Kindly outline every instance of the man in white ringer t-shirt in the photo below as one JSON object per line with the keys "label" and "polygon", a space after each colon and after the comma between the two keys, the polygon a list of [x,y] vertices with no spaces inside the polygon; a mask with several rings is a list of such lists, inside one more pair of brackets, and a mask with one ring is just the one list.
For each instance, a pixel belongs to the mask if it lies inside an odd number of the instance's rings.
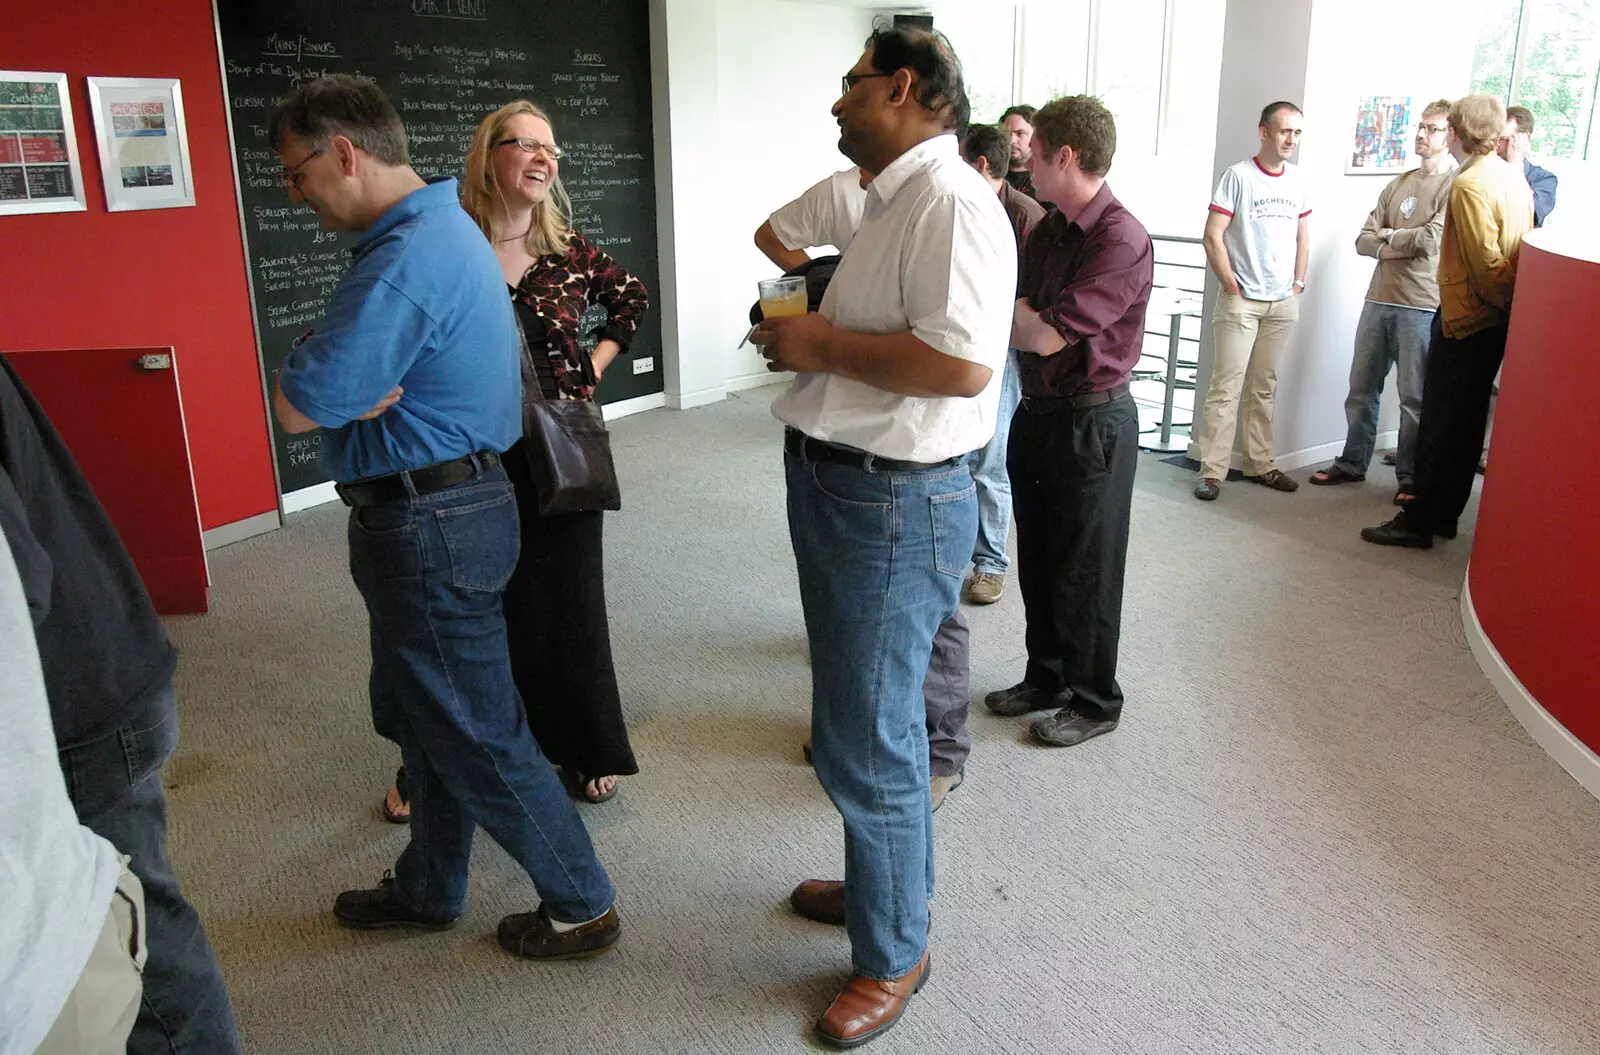
{"label": "man in white ringer t-shirt", "polygon": [[1243,470],[1245,479],[1281,491],[1296,491],[1298,484],[1274,466],[1272,420],[1278,358],[1297,320],[1309,253],[1307,180],[1290,160],[1297,148],[1303,125],[1301,111],[1293,103],[1278,101],[1263,109],[1259,126],[1261,148],[1257,155],[1224,171],[1210,206],[1204,237],[1206,256],[1222,287],[1213,312],[1214,355],[1209,388],[1195,436],[1202,468],[1193,494],[1201,500],[1216,500],[1228,470],[1240,418],[1244,428]]}

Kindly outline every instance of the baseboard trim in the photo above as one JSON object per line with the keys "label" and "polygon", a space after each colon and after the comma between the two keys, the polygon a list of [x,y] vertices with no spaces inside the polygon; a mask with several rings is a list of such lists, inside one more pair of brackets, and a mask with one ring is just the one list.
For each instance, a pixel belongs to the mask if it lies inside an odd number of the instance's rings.
{"label": "baseboard trim", "polygon": [[726,391],[730,393],[789,383],[795,375],[790,372],[775,373],[771,372],[747,375],[727,379],[724,384]]}
{"label": "baseboard trim", "polygon": [[1593,796],[1600,799],[1600,757],[1543,708],[1516,676],[1488,636],[1477,616],[1471,594],[1470,567],[1463,586],[1460,604],[1465,635],[1476,661],[1511,712],[1548,755]]}
{"label": "baseboard trim", "polygon": [[319,484],[287,493],[282,496],[282,508],[285,515],[291,514],[339,500],[333,481],[326,481]]}
{"label": "baseboard trim", "polygon": [[[1345,449],[1343,439],[1295,451],[1279,453],[1275,459],[1276,467],[1285,472],[1291,472],[1335,458]],[[1375,441],[1376,449],[1394,448],[1398,442],[1398,430],[1391,430],[1377,434]],[[1187,451],[1187,456],[1196,461],[1200,461],[1198,444],[1191,439]],[[1230,460],[1230,468],[1243,470],[1242,456],[1236,451]]]}
{"label": "baseboard trim", "polygon": [[711,388],[691,393],[667,393],[665,406],[677,410],[685,410],[722,401],[726,396],[726,388],[722,384]]}
{"label": "baseboard trim", "polygon": [[603,418],[609,422],[624,417],[662,407],[666,405],[666,395],[658,392],[602,405]]}
{"label": "baseboard trim", "polygon": [[203,531],[203,548],[208,551],[217,549],[276,530],[283,524],[280,512],[276,509]]}

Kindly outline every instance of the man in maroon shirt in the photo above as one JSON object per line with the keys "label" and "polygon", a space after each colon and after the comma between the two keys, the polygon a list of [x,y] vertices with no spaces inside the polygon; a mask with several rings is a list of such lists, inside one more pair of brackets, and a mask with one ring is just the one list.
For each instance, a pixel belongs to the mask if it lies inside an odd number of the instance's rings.
{"label": "man in maroon shirt", "polygon": [[1127,383],[1140,354],[1154,265],[1152,242],[1143,226],[1118,202],[1104,180],[1115,150],[1115,119],[1099,101],[1087,95],[1054,100],[1034,115],[1031,169],[1039,200],[1057,206],[1035,227],[1023,251],[1011,343],[1020,353],[1022,401],[1012,424],[1008,459],[1018,543],[1018,570],[1026,617],[1027,666],[1021,683],[986,696],[991,711],[1007,716],[1060,707],[1031,726],[1034,738],[1054,746],[1073,746],[1117,726],[1124,698],[1115,677],[1131,499],[1137,459],[1138,414]]}

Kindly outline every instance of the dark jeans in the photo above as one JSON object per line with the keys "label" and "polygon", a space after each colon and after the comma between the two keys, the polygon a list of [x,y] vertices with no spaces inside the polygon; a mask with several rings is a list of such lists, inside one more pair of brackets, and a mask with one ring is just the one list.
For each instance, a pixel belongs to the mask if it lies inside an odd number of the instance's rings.
{"label": "dark jeans", "polygon": [[1424,531],[1454,528],[1470,497],[1476,470],[1483,448],[1492,388],[1503,357],[1509,328],[1501,325],[1460,338],[1446,337],[1436,319],[1428,361],[1417,447],[1417,462],[1414,489],[1417,498],[1406,509],[1406,519]]}
{"label": "dark jeans", "polygon": [[1028,660],[1024,680],[1049,690],[1071,689],[1074,707],[1090,717],[1117,718],[1124,703],[1116,672],[1131,500],[1137,460],[1138,417],[1134,399],[1125,395],[1111,402],[1075,411],[1062,402],[1024,398],[1013,423],[1008,456],[1017,534],[1018,576],[1025,609]]}
{"label": "dark jeans", "polygon": [[614,891],[571,801],[531,735],[511,675],[501,597],[518,558],[518,519],[515,501],[502,468],[443,491],[352,509],[349,524],[352,575],[369,611],[372,661],[370,692],[375,729],[401,746],[412,805],[411,840],[394,867],[398,897],[420,911],[443,915],[459,914],[465,901],[474,828],[481,825],[528,873],[553,920],[578,923],[602,915],[613,903]]}
{"label": "dark jeans", "polygon": [[638,770],[625,726],[610,640],[604,577],[603,513],[596,511],[543,516],[538,513],[536,489],[522,452],[523,439],[506,454],[507,473],[518,500],[522,552],[503,598],[513,676],[537,743],[551,762],[589,776],[637,774]]}
{"label": "dark jeans", "polygon": [[58,754],[68,790],[80,821],[131,858],[130,868],[144,887],[148,957],[143,973],[143,992],[139,1014],[126,1048],[131,1055],[208,1055],[240,1052],[233,1012],[215,955],[195,910],[183,896],[168,854],[167,804],[159,772],[177,747],[178,727],[174,693],[170,682],[146,707],[119,728],[92,740],[63,746]]}

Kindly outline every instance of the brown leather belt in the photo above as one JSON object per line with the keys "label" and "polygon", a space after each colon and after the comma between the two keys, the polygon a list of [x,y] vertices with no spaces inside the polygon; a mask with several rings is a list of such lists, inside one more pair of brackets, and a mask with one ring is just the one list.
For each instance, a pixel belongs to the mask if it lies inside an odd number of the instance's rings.
{"label": "brown leather belt", "polygon": [[1032,409],[1044,412],[1053,412],[1086,409],[1112,402],[1129,394],[1129,385],[1124,383],[1110,389],[1073,396],[1057,397],[1022,396],[1022,402]]}
{"label": "brown leather belt", "polygon": [[785,431],[785,451],[806,460],[842,464],[869,471],[923,471],[951,466],[964,459],[959,456],[936,462],[920,462],[892,459],[878,456],[868,452],[815,439],[789,426]]}
{"label": "brown leather belt", "polygon": [[[500,465],[500,454],[486,450],[458,459],[418,469],[336,485],[336,491],[346,506],[366,506],[435,492],[464,483]],[[409,476],[410,488],[405,482]]]}

